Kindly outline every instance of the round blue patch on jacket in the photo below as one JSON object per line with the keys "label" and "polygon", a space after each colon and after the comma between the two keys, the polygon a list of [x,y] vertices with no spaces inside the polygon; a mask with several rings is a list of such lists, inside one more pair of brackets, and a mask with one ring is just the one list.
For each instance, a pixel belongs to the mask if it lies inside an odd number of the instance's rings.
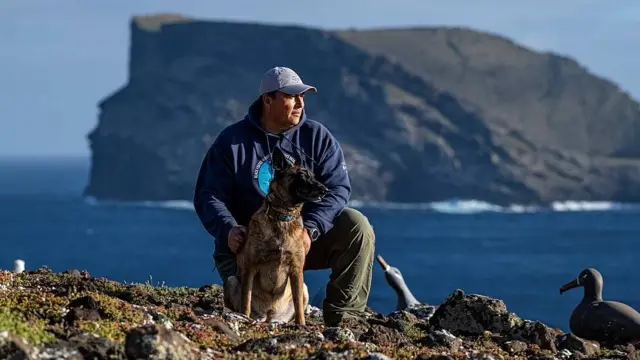
{"label": "round blue patch on jacket", "polygon": [[268,192],[270,183],[273,177],[273,173],[271,165],[270,160],[266,160],[257,165],[260,167],[258,169],[257,178],[258,186],[265,196]]}

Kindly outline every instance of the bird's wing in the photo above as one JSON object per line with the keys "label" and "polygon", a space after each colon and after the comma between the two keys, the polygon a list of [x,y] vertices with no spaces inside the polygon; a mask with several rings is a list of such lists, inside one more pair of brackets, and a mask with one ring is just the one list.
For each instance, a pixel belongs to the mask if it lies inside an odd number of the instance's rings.
{"label": "bird's wing", "polygon": [[590,304],[589,308],[584,311],[582,324],[587,332],[608,339],[632,339],[634,334],[640,333],[640,314],[627,305],[617,302],[603,301]]}

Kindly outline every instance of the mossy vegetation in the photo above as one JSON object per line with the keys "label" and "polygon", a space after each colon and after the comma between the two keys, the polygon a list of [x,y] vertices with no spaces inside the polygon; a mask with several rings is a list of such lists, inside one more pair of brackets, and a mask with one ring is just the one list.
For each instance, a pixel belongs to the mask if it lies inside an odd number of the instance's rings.
{"label": "mossy vegetation", "polygon": [[46,330],[47,325],[45,321],[40,319],[28,319],[19,312],[5,308],[0,308],[0,331],[7,331],[23,338],[30,343],[36,345],[51,343],[55,341],[55,336]]}
{"label": "mossy vegetation", "polygon": [[[23,338],[33,345],[50,344],[59,340],[68,340],[69,336],[86,333],[111,341],[116,344],[124,345],[127,332],[133,328],[150,323],[167,324],[174,330],[183,334],[199,348],[225,352],[247,339],[261,338],[300,331],[286,326],[270,329],[266,324],[244,325],[238,330],[243,334],[232,340],[216,323],[230,323],[219,316],[222,312],[222,301],[221,288],[215,284],[199,288],[170,287],[150,281],[143,283],[120,283],[108,279],[92,277],[85,271],[72,271],[56,274],[45,266],[35,271],[15,275],[7,271],[0,271],[0,331],[7,331]],[[74,302],[90,298],[93,308],[83,305],[73,306]],[[71,316],[74,307],[80,310]],[[265,354],[254,353],[259,358]]]}
{"label": "mossy vegetation", "polygon": [[[307,316],[307,325],[304,329],[291,325],[270,326],[263,323],[250,323],[237,314],[228,313],[222,306],[222,289],[216,285],[208,285],[200,288],[170,287],[150,281],[142,284],[119,283],[108,279],[92,277],[85,271],[70,271],[63,273],[55,273],[45,267],[35,271],[16,274],[0,270],[0,332],[6,331],[22,338],[33,346],[74,346],[92,350],[98,358],[124,359],[128,335],[150,324],[163,325],[184,336],[192,347],[204,354],[204,358],[255,359],[304,359],[312,355],[322,358],[330,358],[337,353],[344,359],[360,359],[372,352],[383,353],[395,359],[413,359],[445,354],[451,358],[468,358],[469,354],[488,353],[504,359],[538,356],[557,356],[554,352],[542,349],[533,343],[528,344],[526,356],[510,354],[502,348],[505,340],[499,335],[487,333],[473,337],[460,337],[461,345],[452,350],[443,345],[426,346],[430,331],[427,323],[408,312],[397,313],[392,316],[384,316],[369,310],[372,317],[368,320],[346,319],[341,327],[349,330],[348,336],[330,335],[332,329],[324,328],[321,315]],[[615,358],[621,356],[622,352],[603,350],[602,354]]]}

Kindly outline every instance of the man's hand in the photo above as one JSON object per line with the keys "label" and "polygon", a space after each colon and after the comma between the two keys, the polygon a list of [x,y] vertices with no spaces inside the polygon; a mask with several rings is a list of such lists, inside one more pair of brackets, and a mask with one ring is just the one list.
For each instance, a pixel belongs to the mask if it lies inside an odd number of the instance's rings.
{"label": "man's hand", "polygon": [[305,228],[303,232],[303,243],[305,250],[305,255],[308,254],[309,251],[311,246],[311,240],[309,232],[310,231]]}
{"label": "man's hand", "polygon": [[228,235],[228,243],[229,247],[233,252],[237,254],[241,250],[244,245],[246,241],[247,233],[247,228],[241,225],[237,225],[231,229]]}

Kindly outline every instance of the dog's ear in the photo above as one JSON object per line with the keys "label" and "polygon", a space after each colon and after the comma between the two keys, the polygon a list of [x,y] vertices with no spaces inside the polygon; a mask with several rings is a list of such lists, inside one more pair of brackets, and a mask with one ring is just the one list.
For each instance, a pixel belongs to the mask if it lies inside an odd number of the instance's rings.
{"label": "dog's ear", "polygon": [[283,171],[289,168],[292,164],[291,164],[282,150],[278,145],[273,151],[272,156],[271,163],[272,161],[272,167],[276,170]]}

